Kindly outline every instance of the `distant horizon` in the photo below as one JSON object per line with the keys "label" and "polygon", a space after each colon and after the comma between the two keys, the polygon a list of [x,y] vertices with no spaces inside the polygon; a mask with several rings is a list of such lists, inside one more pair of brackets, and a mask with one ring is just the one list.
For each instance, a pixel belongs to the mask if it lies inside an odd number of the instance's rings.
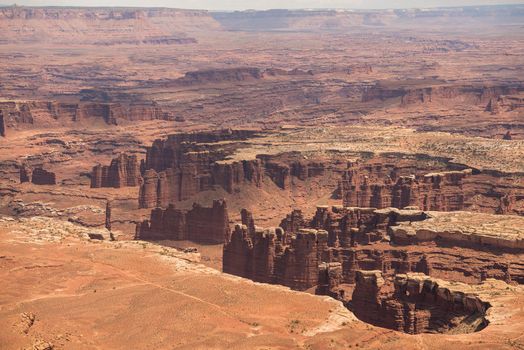
{"label": "distant horizon", "polygon": [[[417,0],[408,0],[394,1],[395,5],[391,7],[391,1],[375,0],[329,0],[325,1],[315,0],[288,0],[286,7],[278,6],[283,2],[278,0],[256,1],[225,0],[221,1],[199,0],[192,1],[190,6],[185,6],[186,1],[175,1],[159,0],[149,1],[145,4],[139,0],[115,0],[109,1],[98,0],[90,1],[86,5],[84,0],[58,0],[52,1],[28,0],[12,4],[0,4],[0,7],[52,7],[75,8],[79,7],[94,8],[165,8],[195,10],[222,11],[251,11],[287,10],[377,10],[412,9],[443,8],[481,7],[490,6],[507,6],[524,5],[524,1],[506,1],[486,0],[474,1],[458,0],[454,1],[446,0],[423,1]],[[223,4],[217,7],[216,2]]]}

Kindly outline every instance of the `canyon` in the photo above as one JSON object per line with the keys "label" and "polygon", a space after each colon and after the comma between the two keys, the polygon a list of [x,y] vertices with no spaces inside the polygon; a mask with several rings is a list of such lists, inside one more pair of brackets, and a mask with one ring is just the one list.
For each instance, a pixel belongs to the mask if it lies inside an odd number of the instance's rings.
{"label": "canyon", "polygon": [[148,8],[0,6],[0,276],[5,282],[0,290],[1,349],[137,348],[334,349],[521,349],[524,317],[524,73],[524,5],[509,5],[387,10],[311,9],[306,10],[218,11]]}

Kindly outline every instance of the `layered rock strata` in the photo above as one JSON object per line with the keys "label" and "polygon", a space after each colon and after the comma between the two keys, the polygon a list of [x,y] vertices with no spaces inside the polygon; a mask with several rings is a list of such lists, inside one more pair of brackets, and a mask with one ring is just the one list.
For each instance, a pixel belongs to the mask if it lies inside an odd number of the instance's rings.
{"label": "layered rock strata", "polygon": [[[293,288],[305,289],[313,285],[293,283],[288,279],[276,278],[289,268],[304,270],[300,273],[307,274],[310,269],[306,263],[298,266],[292,260],[281,259],[278,254],[297,243],[294,238],[298,233],[317,232],[315,244],[319,258],[317,272],[317,293],[339,296],[339,290],[331,287],[341,284],[355,284],[357,270],[380,270],[386,278],[401,273],[419,272],[438,278],[467,283],[480,283],[490,277],[510,283],[524,284],[524,265],[520,258],[524,248],[522,244],[524,237],[524,218],[516,216],[490,215],[462,212],[425,212],[417,210],[358,208],[319,206],[313,218],[307,218],[297,209],[282,220],[282,228],[266,230],[256,229],[254,234],[245,226],[238,226],[231,239],[224,247],[224,271],[260,281],[287,285]],[[274,261],[272,270],[257,270],[257,261]],[[271,248],[258,250],[254,247],[266,246]],[[320,231],[322,238],[317,238]]]}
{"label": "layered rock strata", "polygon": [[91,188],[112,187],[116,188],[125,187],[133,187],[141,185],[140,167],[136,156],[132,155],[130,156],[124,153],[119,155],[118,157],[112,160],[109,166],[96,165],[91,172]]}
{"label": "layered rock strata", "polygon": [[204,207],[195,203],[190,210],[175,209],[174,205],[169,205],[166,209],[158,208],[153,209],[151,213],[150,219],[137,224],[136,231],[136,238],[143,240],[189,240],[197,242],[218,244],[223,242],[229,240],[230,234],[229,221],[227,207],[225,201],[219,200],[214,200],[212,207]]}
{"label": "layered rock strata", "polygon": [[382,208],[390,207],[401,208],[412,206],[417,206],[424,210],[454,211],[464,209],[465,205],[463,183],[463,179],[471,174],[471,170],[453,171],[426,174],[422,176],[397,176],[395,169],[388,173],[383,173],[389,169],[383,169],[379,166],[374,168],[370,167],[364,173],[359,169],[351,169],[343,175],[340,187],[345,206],[352,206]]}
{"label": "layered rock strata", "polygon": [[32,176],[31,181],[33,184],[40,185],[55,185],[56,183],[56,178],[55,173],[45,170],[41,168],[35,168],[32,172]]}
{"label": "layered rock strata", "polygon": [[355,288],[352,298],[352,310],[359,319],[374,325],[411,334],[428,333],[444,333],[453,331],[454,334],[475,332],[485,328],[488,323],[485,317],[487,309],[490,307],[489,303],[482,301],[477,294],[467,292],[469,288],[465,285],[452,284],[429,277],[423,274],[397,274],[392,281],[383,278],[380,271],[357,271]]}
{"label": "layered rock strata", "polygon": [[146,103],[126,104],[115,102],[70,102],[48,101],[1,101],[0,105],[5,125],[29,125],[44,126],[51,125],[58,122],[65,124],[78,123],[84,121],[100,121],[106,124],[117,125],[120,120],[127,120],[131,121],[142,120],[169,119],[169,117],[159,106],[154,103]]}
{"label": "layered rock strata", "polygon": [[[155,140],[152,146],[148,148],[143,168],[143,177],[144,181],[139,193],[139,207],[148,208],[157,206],[166,207],[170,204],[189,199],[196,194],[200,192],[213,189],[217,186],[231,194],[242,185],[246,184],[261,187],[265,180],[270,180],[277,186],[284,190],[290,189],[294,179],[303,180],[313,177],[322,177],[330,170],[326,164],[301,158],[298,153],[284,154],[276,156],[266,155],[257,155],[255,159],[235,161],[227,160],[228,153],[240,146],[233,144],[254,136],[254,132],[243,130],[224,130],[213,133],[197,133],[177,134],[169,136],[167,140]],[[333,190],[337,183],[333,180]],[[224,141],[235,141],[228,144]]]}
{"label": "layered rock strata", "polygon": [[224,246],[223,257],[223,272],[234,274],[260,282],[284,285],[297,290],[305,290],[317,284],[319,269],[319,264],[322,258],[322,253],[327,246],[327,234],[324,230],[303,229],[290,235],[288,245],[282,228],[258,229],[251,235],[246,225],[236,225],[231,237]]}

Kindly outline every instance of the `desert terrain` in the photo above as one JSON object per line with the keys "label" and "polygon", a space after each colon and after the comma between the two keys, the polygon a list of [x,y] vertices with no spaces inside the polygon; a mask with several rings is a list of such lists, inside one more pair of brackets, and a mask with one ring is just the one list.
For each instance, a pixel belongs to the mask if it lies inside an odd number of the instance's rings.
{"label": "desert terrain", "polygon": [[219,12],[164,8],[0,7],[0,273],[4,282],[0,292],[0,348],[5,349],[303,349],[520,349],[524,348],[524,36],[524,5],[503,5],[401,10],[282,10]]}

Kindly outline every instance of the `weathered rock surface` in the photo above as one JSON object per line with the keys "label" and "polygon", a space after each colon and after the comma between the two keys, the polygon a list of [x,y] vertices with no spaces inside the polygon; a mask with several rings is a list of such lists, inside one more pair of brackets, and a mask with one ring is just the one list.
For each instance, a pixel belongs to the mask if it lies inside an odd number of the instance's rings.
{"label": "weathered rock surface", "polygon": [[[246,226],[237,226],[230,241],[224,247],[223,267],[226,272],[261,281],[282,284],[295,288],[304,289],[318,283],[317,292],[334,296],[339,295],[339,290],[330,288],[339,284],[354,284],[357,270],[380,270],[387,278],[402,273],[419,272],[438,278],[467,283],[479,283],[490,277],[510,283],[524,284],[524,264],[521,260],[524,219],[516,216],[489,215],[461,212],[426,212],[415,210],[356,208],[319,206],[311,219],[305,219],[300,211],[294,211],[282,221],[283,229],[256,230],[255,235],[250,234]],[[290,268],[297,275],[297,270],[303,275],[309,274],[312,268],[306,263],[297,264],[293,258],[282,259],[279,254],[289,249],[295,252],[298,245],[295,234],[318,232],[314,245],[317,250],[317,280],[312,284],[301,284],[287,278],[279,278],[277,274]],[[271,269],[257,270],[259,261],[274,261]]]}
{"label": "weathered rock surface", "polygon": [[0,108],[3,112],[3,117],[5,125],[26,127],[30,126],[47,127],[55,125],[71,125],[76,123],[95,122],[100,122],[104,124],[117,125],[120,120],[136,121],[143,120],[168,119],[168,115],[162,111],[160,107],[154,103],[135,103],[127,104],[115,102],[71,102],[49,101],[0,101]]}
{"label": "weathered rock surface", "polygon": [[260,282],[281,284],[297,290],[304,290],[315,286],[318,280],[319,266],[323,250],[327,247],[327,232],[321,230],[307,229],[302,229],[295,233],[290,235],[289,239],[285,238],[284,231],[280,228],[257,230],[251,236],[246,225],[236,225],[229,241],[224,245],[223,260],[223,272],[234,274]]}
{"label": "weathered rock surface", "polygon": [[4,116],[2,111],[0,111],[0,136],[5,137],[6,137],[6,128]]}
{"label": "weathered rock surface", "polygon": [[471,289],[468,285],[449,283],[429,277],[423,274],[399,274],[395,276],[394,281],[385,280],[382,276],[380,271],[357,271],[355,288],[352,299],[352,310],[358,318],[371,324],[412,334],[427,333],[444,333],[452,331],[456,333],[466,333],[478,331],[486,327],[489,322],[485,319],[486,311],[491,305],[481,300]]}
{"label": "weathered rock surface", "polygon": [[136,228],[136,238],[144,240],[191,240],[197,242],[218,244],[228,240],[230,235],[229,221],[226,203],[221,200],[214,200],[212,207],[203,207],[195,203],[192,209],[187,211],[175,208],[173,205],[169,205],[166,209],[156,208],[152,210],[150,219],[138,224]]}
{"label": "weathered rock surface", "polygon": [[109,166],[96,165],[91,172],[91,188],[112,187],[116,188],[125,187],[130,187],[139,186],[142,180],[140,174],[140,167],[136,155],[128,155],[124,153],[112,160]]}
{"label": "weathered rock surface", "polygon": [[41,168],[35,168],[32,172],[32,176],[31,181],[33,184],[40,185],[55,185],[56,183],[56,178],[55,173],[45,170]]}

